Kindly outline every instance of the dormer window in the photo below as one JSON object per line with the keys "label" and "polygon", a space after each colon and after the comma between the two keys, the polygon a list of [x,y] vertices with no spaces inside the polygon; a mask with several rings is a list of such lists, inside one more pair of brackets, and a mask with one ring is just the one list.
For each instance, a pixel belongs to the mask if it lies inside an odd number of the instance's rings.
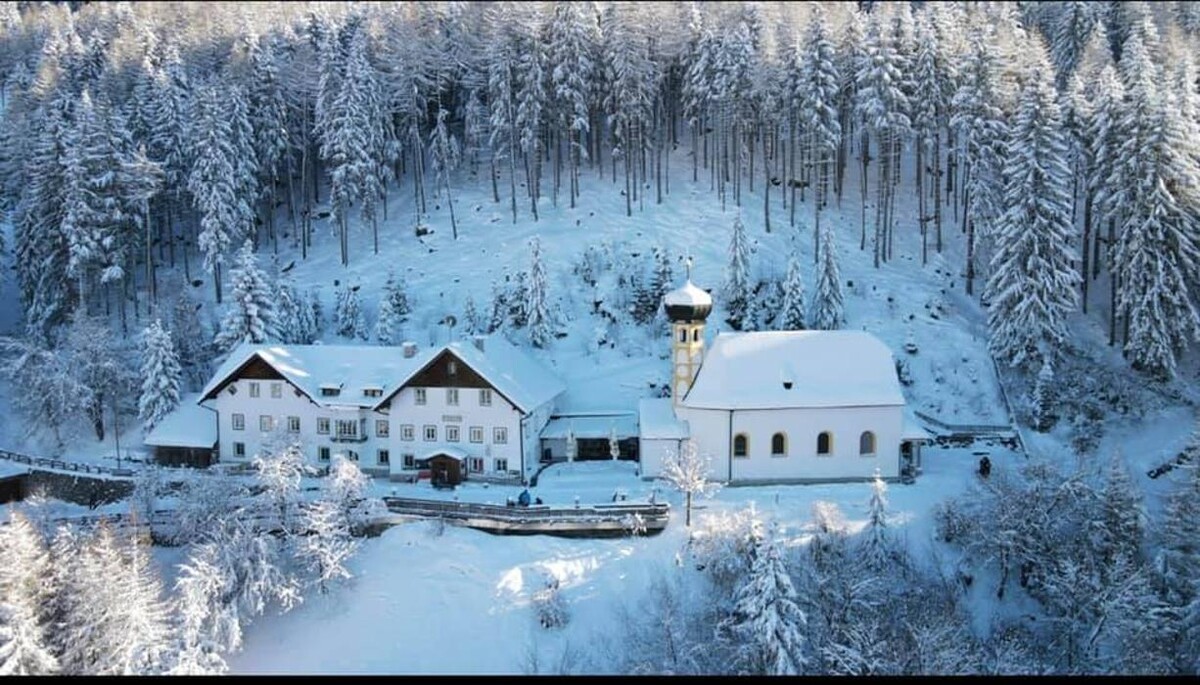
{"label": "dormer window", "polygon": [[363,397],[381,397],[383,392],[382,388],[374,387],[363,388]]}
{"label": "dormer window", "polygon": [[335,397],[340,395],[341,385],[322,385],[320,389],[322,397]]}

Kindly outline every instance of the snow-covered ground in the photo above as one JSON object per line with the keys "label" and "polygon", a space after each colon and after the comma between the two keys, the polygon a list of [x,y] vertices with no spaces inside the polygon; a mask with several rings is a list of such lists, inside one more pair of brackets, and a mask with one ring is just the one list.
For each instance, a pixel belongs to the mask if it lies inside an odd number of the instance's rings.
{"label": "snow-covered ground", "polygon": [[[673,516],[665,532],[649,537],[609,539],[570,539],[545,536],[503,536],[427,521],[403,524],[365,542],[350,567],[355,577],[323,596],[315,595],[289,614],[263,616],[249,628],[244,651],[229,659],[234,674],[512,674],[530,671],[530,653],[537,652],[540,670],[554,672],[565,654],[575,654],[574,668],[588,673],[605,668],[597,646],[621,631],[616,607],[640,601],[658,572],[669,570],[687,537],[680,494],[634,477],[630,464],[600,461],[553,465],[534,491],[548,503],[607,501],[618,488],[639,499],[658,486],[658,497],[672,503]],[[852,532],[865,525],[870,486],[853,484],[728,487],[697,503],[696,518],[722,510],[733,511],[753,504],[766,520],[777,523],[781,534],[802,543],[814,501],[835,502],[843,511]],[[976,461],[971,449],[930,449],[925,454],[925,471],[914,485],[889,485],[890,522],[899,537],[915,549],[932,542],[932,508],[940,499],[962,493],[974,477]],[[572,618],[563,629],[548,631],[538,625],[530,601],[549,575],[556,577]],[[463,501],[504,501],[504,494],[520,489],[469,484],[454,491]],[[996,469],[1016,467],[1025,457],[991,447],[991,457]],[[433,496],[434,490],[426,485],[396,485],[400,495]]]}

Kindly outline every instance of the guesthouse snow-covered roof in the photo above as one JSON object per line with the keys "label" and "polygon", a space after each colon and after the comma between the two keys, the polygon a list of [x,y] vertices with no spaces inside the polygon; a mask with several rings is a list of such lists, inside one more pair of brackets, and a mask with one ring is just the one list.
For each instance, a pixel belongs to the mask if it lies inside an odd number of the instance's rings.
{"label": "guesthouse snow-covered roof", "polygon": [[685,439],[690,437],[690,427],[686,421],[679,420],[676,416],[671,398],[644,398],[639,400],[639,422],[640,434],[643,439]]}
{"label": "guesthouse snow-covered roof", "polygon": [[[399,346],[306,345],[254,344],[244,343],[232,352],[200,395],[206,400],[243,367],[256,357],[267,364],[317,404],[332,407],[375,407],[380,401],[378,397],[363,395],[364,388],[383,389],[385,393],[398,387],[399,380],[410,376],[426,364],[440,348],[427,348],[406,359]],[[322,388],[340,388],[339,394],[332,396],[323,395]]]}
{"label": "guesthouse snow-covered roof", "polygon": [[719,334],[705,354],[695,382],[681,404],[685,407],[711,409],[759,409],[905,405],[891,350],[875,336],[865,331],[841,330],[837,331],[780,331]]}
{"label": "guesthouse snow-covered roof", "polygon": [[[484,350],[478,349],[473,341],[457,341],[437,346],[418,349],[412,357],[405,357],[401,346],[393,346],[242,344],[231,353],[200,394],[200,399],[209,399],[245,367],[257,359],[264,362],[318,405],[332,407],[374,408],[387,401],[414,376],[444,351],[449,350],[522,410],[530,412],[564,391],[566,386],[559,377],[524,352],[498,336],[488,336],[483,343]],[[340,388],[338,395],[324,395],[323,388]],[[366,396],[365,389],[382,392]]]}
{"label": "guesthouse snow-covered roof", "polygon": [[545,439],[565,439],[569,431],[573,433],[575,438],[590,439],[609,438],[614,429],[618,440],[639,435],[636,415],[628,414],[564,416],[552,418],[541,431],[540,438]]}
{"label": "guesthouse snow-covered roof", "polygon": [[473,341],[454,341],[445,346],[511,402],[524,412],[529,413],[565,391],[567,387],[560,377],[527,353],[513,345],[501,336],[493,335],[484,338],[482,342],[484,350],[480,350]]}
{"label": "guesthouse snow-covered roof", "polygon": [[218,438],[216,413],[211,410],[197,404],[197,397],[193,395],[182,398],[179,406],[157,423],[143,441],[145,445],[156,447],[185,447],[210,449],[214,447]]}

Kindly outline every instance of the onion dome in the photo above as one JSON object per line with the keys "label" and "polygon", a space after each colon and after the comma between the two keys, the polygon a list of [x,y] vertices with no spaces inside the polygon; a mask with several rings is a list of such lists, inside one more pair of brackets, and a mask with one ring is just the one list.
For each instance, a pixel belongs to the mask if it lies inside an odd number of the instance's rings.
{"label": "onion dome", "polygon": [[693,284],[689,279],[682,287],[668,292],[664,297],[664,305],[667,316],[672,322],[689,321],[704,321],[711,312],[713,304],[713,299],[707,292]]}

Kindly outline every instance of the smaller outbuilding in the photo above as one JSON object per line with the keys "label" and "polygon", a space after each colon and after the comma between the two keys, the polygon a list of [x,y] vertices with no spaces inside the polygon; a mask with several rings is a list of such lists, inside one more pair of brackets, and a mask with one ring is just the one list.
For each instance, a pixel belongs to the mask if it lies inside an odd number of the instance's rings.
{"label": "smaller outbuilding", "polygon": [[196,396],[182,398],[179,406],[157,424],[143,440],[144,444],[152,450],[155,461],[161,465],[205,468],[213,464],[218,440],[217,418],[215,412],[196,403]]}

